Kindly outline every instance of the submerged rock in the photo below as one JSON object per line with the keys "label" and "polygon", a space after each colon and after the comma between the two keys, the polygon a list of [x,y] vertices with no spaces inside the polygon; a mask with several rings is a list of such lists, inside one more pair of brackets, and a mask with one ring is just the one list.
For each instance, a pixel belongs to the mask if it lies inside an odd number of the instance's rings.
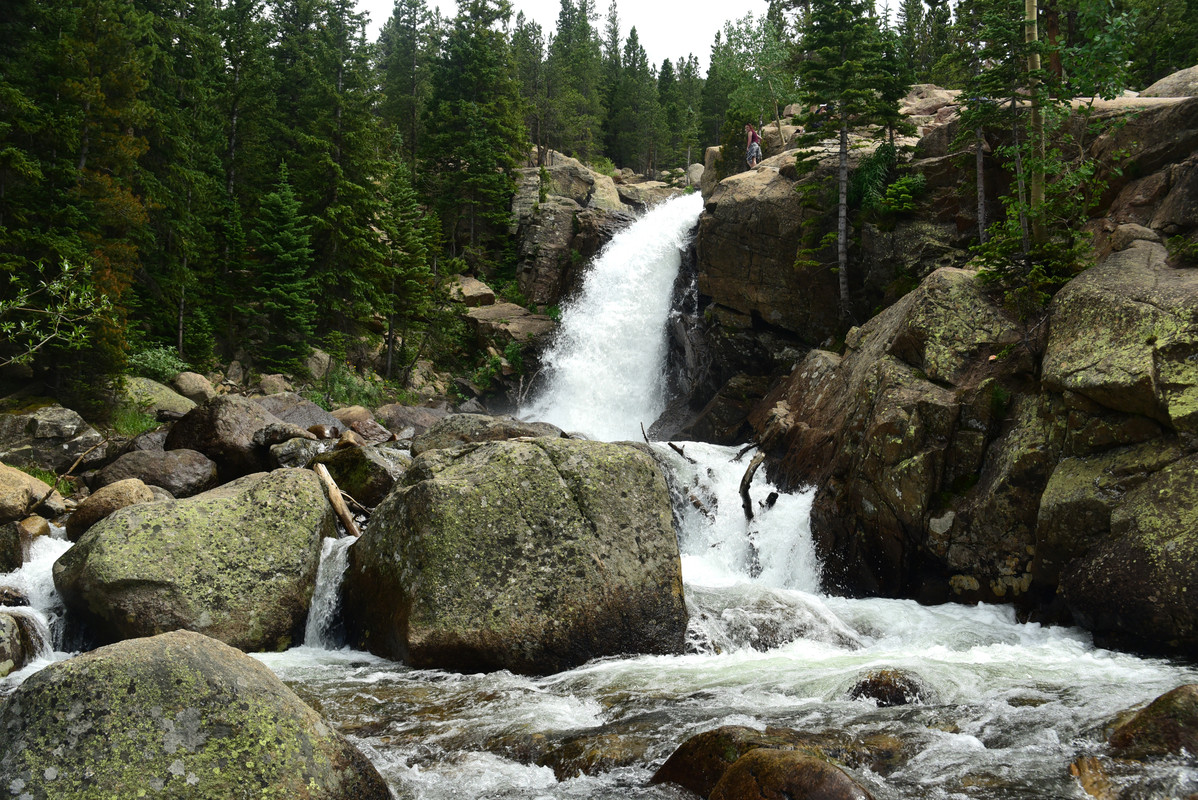
{"label": "submerged rock", "polygon": [[765,749],[756,749],[742,757],[727,771],[710,794],[710,800],[790,800],[797,797],[806,800],[871,800],[872,796],[846,773],[828,762],[796,752]]}
{"label": "submerged rock", "polygon": [[232,648],[196,633],[182,631],[117,644],[50,665],[25,681],[0,708],[0,785],[17,797],[39,800],[109,797],[184,797],[196,800],[227,800],[238,797],[292,797],[313,800],[389,800],[389,791],[372,764],[262,664]]}
{"label": "submerged rock", "polygon": [[300,638],[313,590],[323,537],[334,535],[334,516],[316,474],[305,470],[280,470],[273,473],[249,476],[189,499],[124,507],[90,528],[53,566],[54,582],[69,609],[84,619],[101,642],[152,635],[181,628],[198,631],[245,650],[281,650]]}
{"label": "submerged rock", "polygon": [[428,452],[415,460],[402,483],[376,510],[363,537],[350,548],[345,590],[345,616],[354,641],[372,651],[420,667],[469,671],[506,669],[531,675],[562,671],[599,656],[633,653],[677,653],[683,651],[686,622],[679,556],[666,483],[652,459],[628,446],[541,437],[528,442],[491,442]]}
{"label": "submerged rock", "polygon": [[1166,693],[1128,719],[1116,725],[1107,738],[1116,755],[1124,758],[1139,759],[1184,753],[1193,754],[1198,753],[1198,684],[1188,684]]}
{"label": "submerged rock", "polygon": [[927,690],[915,676],[900,670],[889,669],[871,671],[857,682],[849,692],[850,699],[870,698],[876,701],[878,707],[888,707],[926,702]]}

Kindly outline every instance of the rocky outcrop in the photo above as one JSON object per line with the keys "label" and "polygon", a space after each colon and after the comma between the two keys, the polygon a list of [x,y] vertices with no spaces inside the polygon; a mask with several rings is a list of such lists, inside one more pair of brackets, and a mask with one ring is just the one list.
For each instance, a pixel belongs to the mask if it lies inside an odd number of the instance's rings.
{"label": "rocky outcrop", "polygon": [[681,191],[661,181],[648,181],[643,183],[631,184],[622,184],[617,187],[620,198],[624,203],[637,209],[648,209],[675,196],[680,195]]}
{"label": "rocky outcrop", "polygon": [[546,338],[556,327],[556,322],[547,315],[535,314],[524,308],[512,303],[498,303],[491,305],[470,309],[465,316],[467,323],[472,327],[479,345],[485,347],[493,341],[501,346],[514,342],[521,344],[538,343]]}
{"label": "rocky outcrop", "polygon": [[30,467],[62,472],[74,465],[75,461],[82,458],[81,469],[102,462],[106,454],[102,436],[75,412],[58,405],[47,405],[28,412],[11,414],[0,414],[0,460],[11,465]]}
{"label": "rocky outcrop", "polygon": [[900,103],[900,113],[907,116],[929,116],[934,115],[946,106],[955,103],[957,98],[960,94],[960,90],[948,90],[933,84],[915,84],[910,87],[906,96]]}
{"label": "rocky outcrop", "polygon": [[148,485],[161,487],[177,498],[191,497],[216,486],[218,479],[217,464],[201,453],[191,449],[175,449],[170,451],[154,450],[139,450],[126,453],[98,472],[92,483],[92,489],[100,489],[111,484],[129,479],[137,479]]}
{"label": "rocky outcrop", "polygon": [[652,459],[630,447],[601,443],[544,438],[520,442],[490,442],[427,452],[416,459],[399,487],[377,508],[363,537],[351,549],[345,587],[345,617],[354,641],[374,652],[421,667],[469,671],[507,669],[522,673],[543,674],[564,670],[605,654],[681,652],[686,624],[679,557],[665,481]]}
{"label": "rocky outcrop", "polygon": [[551,424],[539,422],[525,423],[510,417],[497,417],[479,414],[455,414],[444,419],[413,440],[411,450],[413,457],[432,450],[455,447],[463,444],[528,437],[550,437],[559,438],[564,435],[561,429]]}
{"label": "rocky outcrop", "polygon": [[1141,91],[1139,95],[1143,97],[1191,97],[1198,96],[1198,66],[1194,66],[1173,73],[1157,81]]}
{"label": "rocky outcrop", "polygon": [[214,800],[245,796],[251,787],[255,795],[333,800],[389,800],[388,787],[365,757],[330,727],[262,664],[230,647],[196,633],[178,632],[113,645],[52,664],[29,678],[0,707],[0,784],[17,797],[41,800],[93,797],[167,796]]}
{"label": "rocky outcrop", "polygon": [[54,582],[69,608],[84,620],[100,641],[113,641],[182,629],[195,630],[245,650],[284,649],[302,634],[324,537],[334,535],[333,513],[317,476],[307,470],[281,470],[264,475],[252,475],[189,499],[131,506],[121,509],[91,527],[54,565]]}
{"label": "rocky outcrop", "polygon": [[65,527],[68,538],[72,541],[77,541],[84,532],[97,522],[121,508],[140,503],[154,502],[156,498],[146,484],[135,478],[128,478],[107,485],[88,496],[68,518]]}
{"label": "rocky outcrop", "polygon": [[195,408],[197,403],[172,389],[149,378],[139,377],[126,377],[123,381],[118,399],[152,416],[160,412],[167,412],[172,415],[183,415]]}
{"label": "rocky outcrop", "polygon": [[471,308],[481,306],[490,305],[495,302],[495,295],[493,290],[483,282],[472,276],[458,275],[447,281],[447,288],[450,298]]}

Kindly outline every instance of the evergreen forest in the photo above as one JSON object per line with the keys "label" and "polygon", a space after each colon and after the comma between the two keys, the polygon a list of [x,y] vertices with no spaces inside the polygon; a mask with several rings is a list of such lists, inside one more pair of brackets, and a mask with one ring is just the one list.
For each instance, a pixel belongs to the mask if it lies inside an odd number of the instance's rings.
{"label": "evergreen forest", "polygon": [[[904,0],[886,14],[870,0],[772,0],[768,14],[729,21],[709,44],[707,70],[695,55],[653,62],[634,29],[623,26],[616,1],[563,0],[556,21],[529,20],[505,0],[460,0],[451,19],[419,0],[398,0],[376,39],[352,0],[7,0],[0,24],[0,366],[35,371],[62,397],[80,396],[157,352],[198,370],[238,357],[262,372],[297,372],[314,346],[345,359],[356,341],[388,339],[387,379],[400,382],[416,357],[432,358],[450,371],[470,370],[480,357],[442,302],[445,277],[468,272],[515,296],[511,208],[515,169],[542,165],[556,151],[611,175],[621,168],[648,175],[702,161],[705,147],[722,144],[743,150],[745,122],[764,127],[795,102],[809,107],[835,93],[845,122],[888,124],[886,112],[912,83],[934,83],[999,98],[1021,79],[1019,54],[1023,3],[995,0]],[[1063,96],[1147,83],[1198,61],[1198,0],[1044,0],[1039,6],[1046,91]],[[834,68],[851,60],[858,77],[845,84]]]}

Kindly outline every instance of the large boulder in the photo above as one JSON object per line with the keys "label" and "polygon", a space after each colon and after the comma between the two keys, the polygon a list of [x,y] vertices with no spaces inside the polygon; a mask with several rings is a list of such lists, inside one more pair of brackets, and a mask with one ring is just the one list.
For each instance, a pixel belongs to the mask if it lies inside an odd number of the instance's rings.
{"label": "large boulder", "polygon": [[201,404],[216,396],[217,392],[210,381],[204,376],[194,372],[186,371],[178,374],[172,381],[172,388],[179,394],[192,401],[196,404]]}
{"label": "large boulder", "polygon": [[389,404],[375,409],[375,418],[382,424],[394,433],[412,435],[422,434],[442,420],[449,416],[449,412],[443,409],[395,404]]}
{"label": "large boulder", "polygon": [[621,201],[637,209],[648,209],[680,194],[682,191],[660,181],[647,181],[642,183],[632,184],[622,184],[617,187]]}
{"label": "large boulder", "polygon": [[0,611],[0,678],[4,678],[13,672],[22,668],[35,657],[34,643],[29,635],[25,624],[26,618],[14,612]]}
{"label": "large boulder", "polygon": [[157,499],[147,485],[137,478],[128,478],[107,485],[94,492],[81,502],[67,520],[65,527],[68,538],[72,541],[78,541],[81,535],[93,525],[121,508],[136,504],[153,502]]}
{"label": "large boulder", "polygon": [[1198,752],[1198,684],[1188,684],[1167,692],[1139,711],[1115,724],[1108,736],[1108,741],[1116,755],[1123,758],[1140,759],[1170,755],[1186,755]]}
{"label": "large boulder", "polygon": [[1070,282],[1053,299],[1051,332],[1043,363],[1043,383],[1049,390],[1078,394],[1109,410],[1153,419],[1189,437],[1198,434],[1198,364],[1194,357],[1198,340],[1198,271],[1169,268],[1165,248],[1157,243],[1138,239]]}
{"label": "large boulder", "polygon": [[252,475],[189,499],[125,507],[94,525],[53,565],[54,582],[69,608],[86,622],[100,641],[113,641],[182,629],[195,630],[247,651],[282,649],[297,642],[304,628],[324,536],[334,536],[334,516],[317,475],[307,470],[281,470],[263,475]]}
{"label": "large boulder", "polygon": [[82,457],[81,469],[102,462],[106,454],[102,436],[75,412],[58,405],[47,405],[26,413],[0,414],[0,461],[13,465],[64,472]]}
{"label": "large boulder", "polygon": [[524,437],[563,437],[563,431],[550,423],[537,422],[527,423],[509,417],[498,417],[481,414],[456,414],[447,417],[416,438],[412,441],[411,452],[414,457],[431,450],[454,447],[468,443],[503,440]]}
{"label": "large boulder", "polygon": [[403,660],[417,667],[467,671],[508,669],[518,673],[543,674],[568,669],[596,657],[629,653],[681,653],[686,625],[679,556],[665,480],[651,457],[628,446],[542,437],[526,442],[493,442],[428,452],[416,459],[399,487],[376,510],[367,531],[351,549],[345,589],[345,617],[355,642],[379,654]]}
{"label": "large boulder", "polygon": [[0,524],[21,519],[35,512],[56,516],[64,513],[66,507],[63,497],[48,484],[14,467],[0,463]]}
{"label": "large boulder", "polygon": [[139,450],[126,453],[98,472],[92,484],[94,489],[100,489],[111,484],[130,479],[137,479],[148,485],[161,487],[177,498],[190,497],[214,487],[218,481],[218,469],[216,463],[203,454],[192,449],[175,449],[170,451],[152,450]]}
{"label": "large boulder", "polygon": [[318,455],[311,462],[315,464],[324,464],[339,487],[360,503],[370,507],[378,505],[402,477],[413,459],[393,447],[349,447]]}
{"label": "large boulder", "polygon": [[283,422],[290,423],[305,430],[315,426],[343,427],[336,417],[316,404],[293,392],[282,392],[255,398],[256,402],[269,413]]}
{"label": "large boulder", "polygon": [[900,101],[900,113],[909,116],[927,116],[934,115],[946,106],[955,103],[961,91],[946,89],[933,84],[914,84],[908,90],[907,96]]}
{"label": "large boulder", "polygon": [[272,425],[279,425],[283,423],[259,403],[239,395],[221,395],[194,409],[174,424],[166,440],[166,450],[189,449],[202,453],[216,463],[222,480],[226,481],[244,475],[265,470],[268,465],[268,450],[270,443],[255,439],[255,435]]}
{"label": "large boulder", "polygon": [[512,342],[523,344],[538,342],[556,329],[557,323],[547,315],[533,313],[527,309],[513,303],[498,303],[471,309],[465,314],[465,321],[471,326],[479,344],[484,346],[492,342],[497,343],[502,346]]}
{"label": "large boulder", "polygon": [[475,277],[463,275],[456,275],[447,282],[447,290],[451,299],[461,303],[468,307],[474,307],[493,304],[495,300],[495,293],[489,286]]}
{"label": "large boulder", "polygon": [[794,797],[809,800],[871,800],[872,795],[841,769],[824,760],[796,752],[766,749],[755,749],[742,757],[727,771],[710,794],[710,800],[789,800]]}
{"label": "large boulder", "polygon": [[122,383],[118,399],[153,416],[161,411],[174,415],[183,415],[196,407],[197,403],[171,388],[146,377],[126,377]]}
{"label": "large boulder", "polygon": [[1198,65],[1175,72],[1157,81],[1141,91],[1138,96],[1145,97],[1191,97],[1198,96]]}
{"label": "large boulder", "polygon": [[389,790],[371,763],[263,665],[232,648],[196,633],[182,631],[112,645],[49,666],[27,679],[0,708],[0,785],[14,796],[34,800],[110,797],[173,797],[212,800],[256,796],[307,798],[311,800],[389,800]]}
{"label": "large boulder", "polygon": [[1192,568],[1198,556],[1198,485],[1194,480],[1198,457],[1192,455],[1163,467],[1125,494],[1110,512],[1110,534],[1062,570],[1061,593],[1076,622],[1094,633],[1097,640],[1125,647],[1192,654],[1198,647],[1198,573]]}

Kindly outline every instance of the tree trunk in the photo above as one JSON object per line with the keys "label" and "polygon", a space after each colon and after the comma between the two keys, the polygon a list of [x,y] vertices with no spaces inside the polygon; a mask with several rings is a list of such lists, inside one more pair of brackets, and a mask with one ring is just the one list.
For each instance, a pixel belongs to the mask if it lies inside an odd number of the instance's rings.
{"label": "tree trunk", "polygon": [[1038,41],[1038,0],[1025,0],[1025,43],[1033,46],[1028,55],[1029,87],[1031,94],[1032,133],[1031,131],[1032,161],[1030,176],[1030,201],[1032,222],[1032,238],[1035,243],[1042,243],[1046,237],[1042,217],[1042,211],[1045,195],[1044,152],[1044,123],[1041,105],[1039,79],[1037,74],[1041,67],[1040,57],[1034,46]]}
{"label": "tree trunk", "polygon": [[985,140],[983,130],[980,126],[976,131],[976,156],[977,210],[979,241],[984,244],[987,239],[986,227],[987,227],[985,196],[984,161],[984,150]]}
{"label": "tree trunk", "polygon": [[838,178],[839,189],[838,194],[838,235],[837,239],[838,255],[838,271],[840,302],[840,317],[843,322],[848,322],[851,318],[851,307],[848,276],[848,258],[847,254],[848,238],[847,211],[848,177],[848,119],[842,117],[840,129]]}

